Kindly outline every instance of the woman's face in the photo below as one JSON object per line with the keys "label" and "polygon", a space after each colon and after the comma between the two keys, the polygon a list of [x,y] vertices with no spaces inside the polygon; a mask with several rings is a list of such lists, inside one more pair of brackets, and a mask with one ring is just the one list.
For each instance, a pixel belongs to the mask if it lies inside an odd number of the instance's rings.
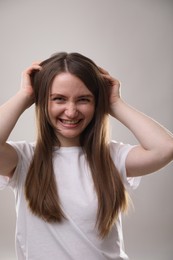
{"label": "woman's face", "polygon": [[57,131],[57,136],[62,146],[79,146],[79,139],[80,135],[91,121],[94,115],[95,107],[95,102],[93,94],[89,90],[81,80],[75,76],[67,72],[65,72],[56,76],[54,80],[49,94],[48,107],[49,118],[50,118],[52,124]]}

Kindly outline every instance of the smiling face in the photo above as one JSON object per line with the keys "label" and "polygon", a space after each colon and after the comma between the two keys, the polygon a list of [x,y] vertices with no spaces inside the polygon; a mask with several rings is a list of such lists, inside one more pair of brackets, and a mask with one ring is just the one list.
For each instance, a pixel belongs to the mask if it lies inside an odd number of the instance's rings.
{"label": "smiling face", "polygon": [[56,130],[58,138],[62,146],[80,146],[79,139],[80,135],[91,121],[93,117],[95,109],[95,102],[93,94],[89,90],[81,80],[77,77],[67,72],[58,74],[54,79],[50,90],[48,104],[48,112],[51,123]]}

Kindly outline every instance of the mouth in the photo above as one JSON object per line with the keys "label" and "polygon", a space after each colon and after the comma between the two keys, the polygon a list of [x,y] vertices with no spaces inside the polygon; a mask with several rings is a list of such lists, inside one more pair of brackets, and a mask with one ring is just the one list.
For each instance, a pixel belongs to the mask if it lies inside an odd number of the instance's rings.
{"label": "mouth", "polygon": [[75,126],[79,124],[82,120],[83,119],[73,120],[59,119],[62,124],[68,126]]}

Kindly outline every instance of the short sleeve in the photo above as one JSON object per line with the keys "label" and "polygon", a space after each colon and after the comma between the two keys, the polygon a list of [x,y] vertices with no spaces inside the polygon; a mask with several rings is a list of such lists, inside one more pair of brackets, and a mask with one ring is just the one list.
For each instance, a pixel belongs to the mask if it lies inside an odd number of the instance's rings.
{"label": "short sleeve", "polygon": [[133,146],[129,144],[117,143],[119,142],[112,141],[110,144],[110,150],[111,156],[115,165],[121,176],[124,184],[126,188],[130,188],[134,189],[138,187],[139,183],[140,183],[141,177],[127,177],[126,170],[126,164],[125,166],[127,156],[131,149],[133,149],[134,146]]}
{"label": "short sleeve", "polygon": [[3,189],[7,187],[14,189],[23,184],[25,179],[29,168],[31,160],[33,156],[34,150],[34,145],[26,142],[25,141],[17,142],[13,142],[9,141],[8,143],[16,150],[18,157],[18,163],[16,167],[15,171],[12,178],[8,178],[10,177],[0,175],[0,189]]}
{"label": "short sleeve", "polygon": [[9,182],[9,177],[0,175],[0,190],[1,190],[8,186]]}

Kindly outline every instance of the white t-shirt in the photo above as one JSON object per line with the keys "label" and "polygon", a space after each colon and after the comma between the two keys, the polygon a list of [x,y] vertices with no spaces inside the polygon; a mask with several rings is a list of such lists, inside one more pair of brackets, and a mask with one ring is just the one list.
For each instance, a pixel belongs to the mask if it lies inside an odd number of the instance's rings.
{"label": "white t-shirt", "polygon": [[[107,260],[105,259],[123,260],[128,258],[124,251],[121,217],[120,214],[116,223],[107,237],[103,240],[99,238],[97,228],[95,227],[97,208],[97,197],[95,192],[91,175],[84,153],[80,147],[63,147],[59,149],[55,149],[53,155],[53,161],[54,171],[58,185],[58,190],[63,211],[68,219],[59,224],[50,224],[45,222],[41,219],[31,213],[27,206],[24,193],[24,185],[27,172],[34,153],[34,145],[26,142],[9,143],[16,149],[19,159],[18,165],[11,180],[7,177],[0,176],[0,189],[7,186],[11,187],[14,191],[16,202],[16,210],[17,214],[16,225],[16,249],[18,260]],[[111,155],[115,164],[121,175],[125,186],[134,188],[138,186],[140,178],[126,178],[125,161],[126,157],[132,146],[114,142],[110,142],[110,147]]]}

